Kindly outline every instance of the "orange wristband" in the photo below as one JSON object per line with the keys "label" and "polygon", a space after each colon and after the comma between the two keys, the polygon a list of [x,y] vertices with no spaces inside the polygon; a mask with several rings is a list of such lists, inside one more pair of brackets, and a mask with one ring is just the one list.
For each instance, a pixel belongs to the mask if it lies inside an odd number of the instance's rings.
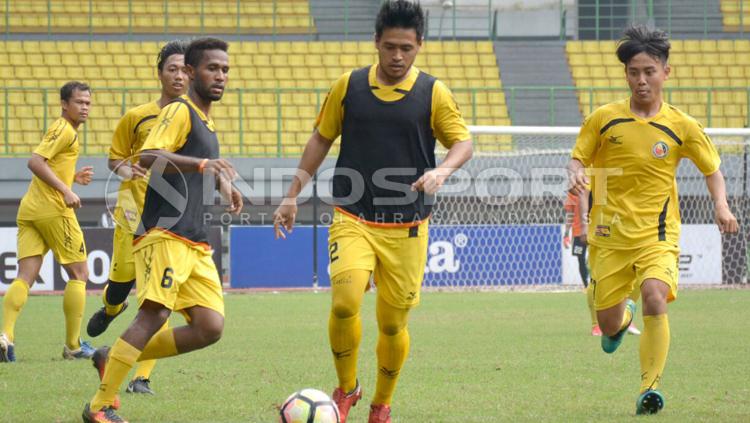
{"label": "orange wristband", "polygon": [[209,160],[207,159],[203,159],[198,166],[198,173],[203,173],[206,164]]}

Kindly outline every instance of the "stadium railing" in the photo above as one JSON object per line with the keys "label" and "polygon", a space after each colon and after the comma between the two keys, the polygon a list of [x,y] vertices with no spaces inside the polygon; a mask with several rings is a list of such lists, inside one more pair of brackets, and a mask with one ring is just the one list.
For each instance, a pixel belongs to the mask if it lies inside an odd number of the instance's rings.
{"label": "stadium railing", "polygon": [[[630,0],[617,2],[609,0],[588,0],[577,2],[578,33],[581,39],[589,39],[602,40],[619,38],[624,26],[631,22],[654,24],[669,33],[677,32],[695,37],[705,37],[718,32],[738,33],[742,37],[750,28],[750,4],[743,0],[660,0]],[[566,18],[561,1],[561,20]],[[687,26],[683,22],[690,22]]]}
{"label": "stadium railing", "polygon": [[[222,134],[226,155],[242,157],[294,157],[300,155],[315,116],[328,90],[320,88],[285,88],[259,89],[229,89],[216,114],[218,127],[223,127]],[[538,124],[555,126],[556,122],[556,100],[559,94],[573,92],[578,94],[581,116],[587,115],[597,107],[627,95],[627,88],[595,87],[528,87],[516,86],[501,88],[453,88],[454,93],[469,125],[496,125],[514,116],[517,92],[536,91],[547,95],[548,118]],[[28,156],[48,126],[59,115],[58,88],[1,87],[0,92],[0,123],[2,140],[0,156]],[[750,87],[667,87],[665,99],[694,116],[706,126],[750,127]],[[122,88],[94,87],[94,110],[89,123],[82,128],[82,155],[96,156],[105,154],[116,122],[127,109],[148,101],[159,94],[155,88],[136,87]],[[512,145],[504,143],[477,145],[486,151],[512,151]],[[505,97],[507,111],[500,110],[500,105],[491,102],[492,95]],[[266,119],[270,124],[261,129],[252,127],[251,119]],[[286,106],[296,107],[296,115],[285,115]],[[308,95],[309,104],[301,105],[299,95]],[[97,102],[96,94],[105,94],[109,100]],[[728,98],[733,101],[731,108],[718,100]],[[265,99],[263,104],[254,103],[260,95]]]}

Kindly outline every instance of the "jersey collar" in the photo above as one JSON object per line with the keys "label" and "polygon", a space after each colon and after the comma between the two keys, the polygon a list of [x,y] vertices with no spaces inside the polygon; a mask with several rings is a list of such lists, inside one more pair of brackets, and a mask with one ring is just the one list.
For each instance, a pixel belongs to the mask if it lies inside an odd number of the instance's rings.
{"label": "jersey collar", "polygon": [[667,103],[662,100],[662,102],[659,111],[655,115],[648,118],[645,118],[635,114],[631,109],[631,105],[630,107],[632,97],[628,97],[624,104],[627,114],[638,121],[643,122],[648,122],[655,121],[664,116],[665,113],[668,107]]}
{"label": "jersey collar", "polygon": [[388,92],[397,91],[403,94],[411,90],[415,83],[420,72],[420,70],[415,66],[413,64],[406,79],[395,85],[384,85],[378,82],[376,75],[378,64],[372,65],[369,70],[368,77],[369,84],[372,89],[383,90],[380,92]]}

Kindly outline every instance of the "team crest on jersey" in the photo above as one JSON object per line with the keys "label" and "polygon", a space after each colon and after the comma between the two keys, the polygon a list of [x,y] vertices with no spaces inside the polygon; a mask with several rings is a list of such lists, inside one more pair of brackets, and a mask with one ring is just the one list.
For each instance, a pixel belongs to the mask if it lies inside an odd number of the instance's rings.
{"label": "team crest on jersey", "polygon": [[652,153],[654,157],[658,159],[662,159],[666,157],[668,155],[669,149],[668,145],[664,142],[662,141],[658,141],[653,145],[652,149]]}
{"label": "team crest on jersey", "polygon": [[601,237],[610,237],[611,233],[610,226],[602,225],[597,225],[595,232],[595,235]]}

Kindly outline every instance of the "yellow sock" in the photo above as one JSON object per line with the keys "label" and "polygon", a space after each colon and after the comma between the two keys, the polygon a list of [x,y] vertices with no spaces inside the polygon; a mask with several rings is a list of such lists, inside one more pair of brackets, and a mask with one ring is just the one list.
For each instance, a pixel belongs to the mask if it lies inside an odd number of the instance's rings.
{"label": "yellow sock", "polygon": [[329,318],[329,339],[334,358],[334,362],[338,378],[340,388],[346,392],[350,392],[356,388],[357,378],[356,379],[358,350],[362,335],[361,318],[359,313],[346,319],[337,318],[332,312]]}
{"label": "yellow sock", "polygon": [[630,299],[634,302],[638,302],[638,301],[640,297],[640,285],[636,284],[635,283],[633,289],[628,297]]}
{"label": "yellow sock", "polygon": [[69,280],[64,291],[63,304],[63,309],[65,317],[66,331],[66,344],[69,348],[74,350],[80,348],[80,328],[86,301],[86,286],[85,282],[77,280]]}
{"label": "yellow sock", "polygon": [[118,338],[110,349],[109,356],[101,383],[97,392],[91,401],[90,410],[99,410],[103,407],[112,405],[122,383],[131,369],[133,365],[141,353],[139,350],[120,338]]}
{"label": "yellow sock", "polygon": [[107,301],[107,292],[109,288],[109,282],[105,287],[102,294],[102,301],[104,305],[105,309],[105,313],[109,316],[114,316],[118,314],[121,310],[124,304],[110,305]]}
{"label": "yellow sock", "polygon": [[3,301],[3,320],[2,333],[5,333],[11,343],[14,343],[14,330],[17,319],[28,298],[29,286],[26,282],[20,279],[15,279],[6,292]]}
{"label": "yellow sock", "polygon": [[[140,360],[139,362],[134,375],[132,379],[136,379],[140,377],[146,379],[150,379],[150,375],[156,363],[156,359]],[[164,330],[168,329],[168,320],[157,333],[155,336]]]}
{"label": "yellow sock", "polygon": [[399,377],[401,370],[408,355],[410,340],[407,325],[409,309],[395,308],[378,296],[376,307],[376,312],[379,330],[378,341],[376,350],[378,369],[376,388],[372,404],[383,404],[390,405]]}
{"label": "yellow sock", "polygon": [[410,344],[410,338],[407,328],[405,328],[395,335],[390,336],[383,333],[379,333],[377,348],[378,373],[376,387],[376,391],[372,401],[373,404],[383,404],[390,405],[398,380],[403,365],[407,358]]}
{"label": "yellow sock", "polygon": [[174,328],[163,327],[155,334],[154,334],[145,347],[142,353],[138,358],[139,362],[161,358],[171,357],[179,354],[176,345],[174,335]]}
{"label": "yellow sock", "polygon": [[626,307],[623,315],[623,319],[621,324],[620,326],[620,330],[622,330],[628,327],[633,317],[631,312],[629,308]]}
{"label": "yellow sock", "polygon": [[640,341],[641,384],[641,393],[647,389],[656,389],[660,383],[667,357],[670,341],[670,332],[667,314],[661,314],[652,316],[643,316],[644,326]]}
{"label": "yellow sock", "polygon": [[590,312],[591,322],[592,327],[597,326],[597,316],[596,311],[594,305],[594,287],[593,283],[589,283],[588,287],[586,289],[586,293],[588,308]]}

